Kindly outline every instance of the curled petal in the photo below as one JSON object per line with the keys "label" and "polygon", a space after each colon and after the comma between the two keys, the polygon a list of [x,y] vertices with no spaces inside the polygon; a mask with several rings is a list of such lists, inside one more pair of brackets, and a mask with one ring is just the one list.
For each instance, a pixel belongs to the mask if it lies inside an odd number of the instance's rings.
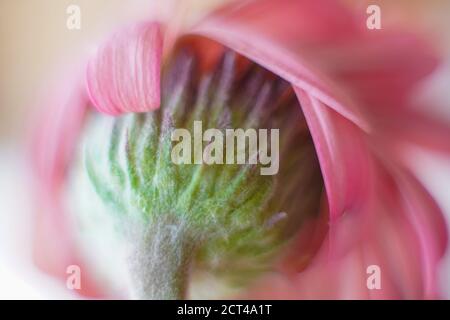
{"label": "curled petal", "polygon": [[370,191],[371,172],[369,151],[360,129],[347,119],[341,116],[312,95],[300,88],[295,88],[311,133],[320,162],[325,185],[327,191],[331,221],[351,210],[355,210],[367,196]]}
{"label": "curled petal", "polygon": [[[340,12],[347,16],[346,11],[332,1],[324,1],[319,5],[315,5],[310,1],[280,0],[282,1],[265,0],[261,1],[248,1],[243,5],[231,5],[209,16],[193,28],[189,33],[201,35],[214,40],[230,48],[254,61],[320,100],[343,115],[363,129],[369,131],[370,127],[363,113],[348,96],[343,94],[327,75],[316,68],[300,54],[292,44],[308,43],[314,40],[314,36],[321,40],[330,39],[330,30],[336,30],[339,34],[343,34],[352,28],[342,17],[336,19]],[[329,23],[337,25],[335,29],[329,25],[321,25],[324,21],[328,22],[327,17],[331,19]],[[301,13],[306,13],[314,17],[302,19],[306,14]]]}
{"label": "curled petal", "polygon": [[114,36],[99,50],[94,58],[90,61],[87,72],[87,86],[91,101],[100,112],[112,115],[117,115],[130,112],[145,112],[159,108],[160,102],[160,76],[162,48],[162,38],[159,24],[153,22],[140,24],[119,33]]}
{"label": "curled petal", "polygon": [[408,215],[409,220],[416,232],[420,244],[419,247],[423,258],[421,262],[422,275],[426,297],[430,298],[438,296],[439,290],[437,283],[437,266],[446,249],[448,237],[445,220],[440,209],[434,200],[417,179],[407,172],[399,176],[398,183],[402,186],[401,191],[401,201]]}

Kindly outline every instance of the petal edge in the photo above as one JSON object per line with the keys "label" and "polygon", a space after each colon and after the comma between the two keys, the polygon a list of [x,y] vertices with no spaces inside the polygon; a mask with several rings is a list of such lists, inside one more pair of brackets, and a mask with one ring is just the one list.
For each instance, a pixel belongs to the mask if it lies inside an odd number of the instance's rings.
{"label": "petal edge", "polygon": [[117,115],[130,112],[145,112],[159,108],[160,102],[160,74],[163,43],[159,23],[151,22],[136,25],[115,35],[102,47],[98,51],[96,55],[90,62],[87,69],[87,89],[92,103],[98,111],[111,115]]}

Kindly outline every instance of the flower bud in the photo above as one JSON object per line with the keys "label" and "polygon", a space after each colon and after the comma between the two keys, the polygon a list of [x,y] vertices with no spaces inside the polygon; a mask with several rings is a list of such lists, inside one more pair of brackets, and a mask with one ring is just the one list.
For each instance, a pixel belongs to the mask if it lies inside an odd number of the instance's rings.
{"label": "flower bud", "polygon": [[[81,152],[81,170],[85,172],[93,191],[82,199],[86,204],[100,202],[118,238],[127,243],[126,263],[135,296],[141,298],[166,299],[187,297],[193,274],[206,272],[237,286],[244,285],[255,276],[270,269],[277,254],[295,233],[305,220],[317,214],[323,184],[313,144],[298,102],[289,83],[258,66],[231,52],[225,52],[215,67],[207,71],[201,71],[196,53],[181,48],[163,70],[161,109],[151,112],[114,117],[98,114],[91,114]],[[95,225],[99,223],[84,213],[82,225]],[[243,135],[236,136],[238,128]]]}

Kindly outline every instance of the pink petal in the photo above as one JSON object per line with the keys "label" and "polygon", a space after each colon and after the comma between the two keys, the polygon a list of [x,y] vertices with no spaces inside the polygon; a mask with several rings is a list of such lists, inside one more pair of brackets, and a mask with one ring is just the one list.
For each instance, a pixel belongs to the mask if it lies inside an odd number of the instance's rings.
{"label": "pink petal", "polygon": [[[340,86],[360,102],[363,107],[375,112],[381,109],[393,110],[404,106],[412,90],[419,80],[430,74],[436,67],[439,61],[430,45],[416,35],[405,32],[386,30],[371,31],[364,28],[353,33],[353,36],[342,40],[338,43],[325,43],[318,47],[311,47],[302,53],[307,56],[309,61],[322,70],[326,70],[327,74],[340,84]],[[362,21],[360,25],[365,25]]]}
{"label": "pink petal", "polygon": [[445,220],[439,208],[434,200],[421,184],[414,176],[407,172],[398,176],[398,182],[401,187],[401,199],[412,225],[416,231],[420,244],[419,248],[423,258],[421,262],[422,272],[425,285],[425,294],[429,297],[438,295],[438,287],[437,266],[447,247],[448,238]]}
{"label": "pink petal", "polygon": [[156,109],[160,106],[160,80],[161,58],[163,46],[159,23],[150,22],[137,25],[114,36],[99,50],[94,58],[89,63],[87,74],[87,86],[91,101],[100,112],[112,115],[130,112],[144,112]]}
{"label": "pink petal", "polygon": [[[405,148],[412,146],[420,146],[424,148],[446,154],[450,154],[450,146],[449,142],[450,132],[450,127],[449,123],[441,119],[436,119],[422,111],[417,111],[411,108],[406,107],[395,110],[380,110],[371,116],[372,120],[379,129],[376,136],[373,138],[373,142],[385,148],[392,148],[389,152],[396,153],[398,157],[403,158],[410,154],[405,152]],[[403,159],[410,163],[409,159]],[[386,144],[387,138],[390,143]]]}
{"label": "pink petal", "polygon": [[[334,235],[330,234],[315,259],[306,270],[295,274],[282,273],[268,278],[248,293],[248,298],[309,299],[427,299],[439,297],[437,273],[437,264],[442,256],[447,240],[444,221],[438,208],[428,194],[409,173],[401,170],[392,175],[390,169],[375,161],[373,168],[382,179],[376,181],[372,198],[368,199],[360,209],[364,214],[352,210],[334,223]],[[372,265],[380,266],[381,275],[381,289],[370,290],[367,286],[367,268]],[[330,247],[334,247],[335,255],[329,256]],[[349,239],[354,243],[348,246]]]}
{"label": "pink petal", "polygon": [[[67,277],[66,269],[70,265],[78,265],[86,271],[88,270],[80,258],[74,243],[74,237],[62,204],[63,196],[63,187],[69,167],[72,161],[89,103],[83,80],[84,76],[83,68],[67,70],[64,74],[70,75],[63,81],[59,81],[50,86],[51,89],[39,103],[38,114],[34,116],[33,120],[39,119],[33,135],[30,158],[36,174],[35,185],[36,216],[35,220],[33,256],[36,264],[40,269],[57,277],[65,282]],[[88,296],[98,296],[98,290],[88,272],[83,272],[83,278],[82,287],[79,293]]]}
{"label": "pink petal", "polygon": [[361,127],[370,131],[371,127],[368,113],[384,109],[388,111],[408,105],[406,101],[417,82],[435,69],[439,61],[430,45],[412,33],[384,28],[375,32],[365,27],[366,13],[355,14],[335,1],[323,0],[316,1],[296,0],[263,0],[233,3],[216,12],[197,25],[191,32],[205,36],[221,43],[246,56],[289,81],[294,85],[305,90]]}
{"label": "pink petal", "polygon": [[[243,5],[232,5],[208,17],[192,29],[189,33],[201,35],[216,41],[232,49],[290,82],[295,86],[307,91],[311,95],[320,100],[366,130],[369,130],[369,125],[363,114],[348,96],[343,94],[335,84],[327,76],[304,59],[292,46],[294,39],[296,43],[312,41],[315,34],[320,39],[330,39],[330,33],[333,28],[333,22],[337,25],[336,32],[344,33],[352,28],[348,26],[348,13],[332,1],[324,1],[318,6],[309,1],[280,0],[282,1],[265,0],[261,1],[248,1]],[[327,22],[326,17],[331,18],[330,25],[320,25]],[[344,17],[335,18],[339,13],[343,13]]]}
{"label": "pink petal", "polygon": [[82,67],[77,70],[68,70],[64,73],[70,75],[64,80],[49,86],[51,89],[39,103],[39,105],[36,109],[38,114],[33,117],[38,120],[37,125],[32,136],[32,152],[31,159],[38,175],[39,181],[50,188],[59,185],[63,182],[68,166],[71,162],[73,155],[85,117],[89,102],[84,85],[83,76],[80,71],[84,68]]}
{"label": "pink petal", "polygon": [[330,217],[331,221],[350,210],[356,210],[361,203],[367,197],[367,193],[371,191],[369,184],[371,180],[370,156],[366,142],[363,137],[363,132],[354,124],[329,108],[316,98],[300,88],[295,88],[314,141],[317,154],[320,162],[330,208]]}

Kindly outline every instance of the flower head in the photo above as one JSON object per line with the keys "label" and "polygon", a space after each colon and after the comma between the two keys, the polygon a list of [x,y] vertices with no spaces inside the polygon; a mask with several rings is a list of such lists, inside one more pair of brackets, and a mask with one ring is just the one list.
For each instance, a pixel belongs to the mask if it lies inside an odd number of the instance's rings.
{"label": "flower head", "polygon": [[[413,34],[387,30],[374,33],[367,30],[362,19],[334,1],[278,0],[260,0],[231,3],[208,15],[204,19],[167,40],[163,33],[171,30],[169,21],[165,24],[151,22],[137,25],[115,35],[97,53],[86,67],[86,85],[78,81],[72,88],[76,91],[57,105],[67,125],[51,120],[43,126],[37,166],[47,190],[53,193],[46,203],[52,213],[43,227],[50,228],[65,218],[61,196],[69,190],[70,173],[77,172],[76,147],[84,140],[76,134],[83,128],[86,145],[86,167],[90,181],[104,205],[112,203],[121,220],[125,217],[130,226],[121,223],[121,234],[135,236],[135,231],[144,226],[139,238],[132,265],[138,277],[137,291],[146,292],[145,282],[155,283],[155,276],[167,257],[154,244],[160,241],[178,244],[167,252],[178,259],[168,259],[170,267],[186,270],[187,253],[196,252],[198,266],[220,269],[223,265],[234,275],[260,267],[260,263],[247,258],[265,257],[293,232],[295,236],[281,262],[270,261],[274,273],[255,283],[255,290],[247,291],[252,297],[323,298],[432,298],[438,294],[436,268],[446,246],[446,232],[440,210],[405,162],[406,149],[412,145],[449,151],[444,141],[449,127],[431,120],[411,107],[411,91],[418,81],[433,71],[438,62],[428,45]],[[254,174],[252,166],[211,167],[199,166],[178,168],[169,164],[169,128],[184,126],[190,131],[198,118],[215,128],[223,129],[230,125],[265,128],[279,127],[290,133],[280,138],[289,151],[281,152],[280,184],[274,179]],[[367,287],[367,268],[374,264],[383,270],[383,287],[373,292]],[[175,272],[173,277],[160,279],[159,286],[175,282],[183,291],[185,278]],[[288,212],[288,228],[269,228],[281,212]],[[74,257],[72,244],[58,249],[64,265]],[[61,236],[71,244],[74,237],[72,233]],[[84,115],[87,111],[91,120],[86,127]],[[163,297],[180,296],[169,290]],[[322,176],[325,196],[320,197]],[[76,229],[64,222],[66,229]],[[73,185],[87,188],[82,182]],[[71,139],[60,141],[65,134]]]}

